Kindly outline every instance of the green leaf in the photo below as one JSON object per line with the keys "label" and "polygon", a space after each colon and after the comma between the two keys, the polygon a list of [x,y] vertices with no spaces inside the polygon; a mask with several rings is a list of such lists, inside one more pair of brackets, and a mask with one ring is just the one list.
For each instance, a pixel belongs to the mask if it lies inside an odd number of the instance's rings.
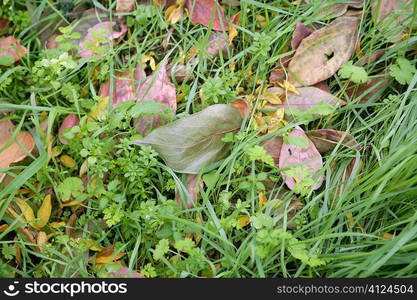
{"label": "green leaf", "polygon": [[154,251],[153,253],[153,257],[155,260],[159,260],[164,257],[164,256],[169,250],[169,240],[167,239],[161,239],[156,246]]}
{"label": "green leaf", "polygon": [[396,81],[403,85],[406,84],[410,84],[413,77],[416,72],[416,67],[408,60],[404,58],[398,58],[395,65],[390,66],[390,72],[389,74],[396,79]]}
{"label": "green leaf", "polygon": [[170,124],[157,128],[142,140],[135,141],[134,143],[140,145],[150,145],[154,150],[158,152],[167,165],[175,171],[181,173],[196,174],[203,168],[224,158],[227,154],[229,150],[229,144],[221,140],[226,133],[240,130],[242,119],[238,110],[228,105],[222,104],[210,106],[199,112],[176,121]]}
{"label": "green leaf", "polygon": [[70,178],[66,178],[63,182],[58,185],[56,189],[62,201],[69,201],[71,197],[71,196],[76,197],[80,196],[84,190],[83,182],[82,182],[80,178],[76,177],[68,177]]}
{"label": "green leaf", "polygon": [[309,143],[308,139],[302,136],[294,136],[288,135],[290,136],[283,136],[283,140],[285,144],[288,144],[295,145],[302,148],[308,148],[309,144]]}
{"label": "green leaf", "polygon": [[1,55],[0,58],[0,65],[5,66],[9,66],[13,65],[14,61],[14,59],[12,55],[8,54],[4,55]]}
{"label": "green leaf", "polygon": [[207,187],[210,188],[214,187],[216,183],[218,180],[217,170],[214,170],[208,173],[203,175],[203,180]]}
{"label": "green leaf", "polygon": [[246,155],[248,155],[250,160],[253,161],[257,161],[255,160],[261,161],[272,166],[274,166],[274,161],[271,155],[268,154],[265,149],[261,146],[256,145],[256,146],[249,148],[248,147],[245,151]]}
{"label": "green leaf", "polygon": [[348,79],[353,82],[356,83],[364,83],[368,81],[368,75],[366,71],[363,67],[355,66],[352,61],[348,61],[350,62],[345,63],[338,72],[338,74],[341,78]]}

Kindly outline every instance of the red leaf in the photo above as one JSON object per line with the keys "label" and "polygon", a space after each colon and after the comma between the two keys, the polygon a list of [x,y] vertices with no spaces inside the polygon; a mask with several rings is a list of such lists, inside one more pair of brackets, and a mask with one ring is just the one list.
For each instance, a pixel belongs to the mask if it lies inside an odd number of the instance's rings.
{"label": "red leaf", "polygon": [[[323,169],[323,162],[322,158],[320,154],[311,140],[309,140],[307,136],[301,128],[297,126],[289,135],[296,137],[302,137],[308,140],[308,148],[303,148],[293,144],[289,144],[283,143],[279,159],[279,168],[284,168],[293,166],[298,164],[302,164],[301,167],[311,169],[311,176],[315,182],[312,188],[314,190],[319,188],[324,180],[324,176],[317,174]],[[281,172],[286,184],[289,189],[293,190],[296,182],[301,180],[306,176],[303,174],[299,174],[298,178],[286,176],[285,172]]]}
{"label": "red leaf", "polygon": [[58,135],[59,141],[63,144],[68,144],[68,142],[62,138],[64,131],[78,125],[79,124],[79,120],[77,116],[74,114],[70,114],[66,117],[65,117],[59,129]]}
{"label": "red leaf", "polygon": [[[95,56],[102,56],[102,53],[93,52],[89,47],[89,43],[88,42],[96,44],[97,42],[94,36],[95,33],[101,36],[100,32],[104,29],[104,38],[108,40],[108,43],[101,45],[96,46],[102,51],[109,47],[111,42],[124,36],[127,31],[126,25],[122,24],[120,26],[115,23],[117,22],[102,22],[95,25],[87,30],[87,34],[84,38],[80,43],[80,47],[79,51],[80,57],[87,58]],[[119,26],[118,30],[114,30],[118,26]]]}
{"label": "red leaf", "polygon": [[186,7],[188,8],[190,16],[192,22],[204,25],[204,26],[209,27],[212,23],[212,29],[218,31],[226,31],[228,27],[228,23],[225,16],[223,8],[214,0],[187,0]]}
{"label": "red leaf", "polygon": [[[353,136],[344,132],[331,129],[320,129],[318,130],[312,130],[307,132],[307,134],[316,147],[320,153],[324,153],[330,151],[336,147],[339,142],[344,146],[352,148],[358,151],[360,151],[362,148],[355,140]],[[343,141],[340,140],[343,138]]]}
{"label": "red leaf", "polygon": [[19,61],[24,55],[28,53],[28,51],[25,47],[20,44],[20,40],[16,39],[12,36],[7,36],[9,37],[3,38],[0,41],[0,56],[10,55],[13,57],[14,61],[15,62]]}

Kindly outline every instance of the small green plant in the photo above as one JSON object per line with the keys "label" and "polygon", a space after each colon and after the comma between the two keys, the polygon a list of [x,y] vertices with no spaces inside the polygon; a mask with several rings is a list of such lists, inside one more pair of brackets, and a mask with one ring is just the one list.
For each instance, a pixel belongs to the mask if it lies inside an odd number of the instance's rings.
{"label": "small green plant", "polygon": [[405,58],[401,57],[397,58],[396,63],[390,67],[390,72],[389,74],[399,83],[403,85],[406,84],[410,84],[414,76],[417,71],[415,66],[412,62]]}
{"label": "small green plant", "polygon": [[338,74],[341,78],[345,79],[349,79],[351,81],[355,83],[364,83],[368,81],[368,75],[366,71],[363,67],[353,65],[353,61],[348,61],[350,62],[345,63],[338,72]]}

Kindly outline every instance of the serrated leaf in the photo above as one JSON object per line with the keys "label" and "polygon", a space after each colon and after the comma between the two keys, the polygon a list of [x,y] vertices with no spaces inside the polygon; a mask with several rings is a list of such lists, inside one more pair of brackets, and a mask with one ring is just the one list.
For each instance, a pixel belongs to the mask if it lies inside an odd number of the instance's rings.
{"label": "serrated leaf", "polygon": [[401,84],[410,84],[413,77],[416,72],[417,71],[415,66],[408,60],[404,58],[398,58],[396,62],[396,64],[391,66],[389,74],[393,77]]}
{"label": "serrated leaf", "polygon": [[340,17],[328,25],[314,32],[310,35],[303,39],[289,65],[289,73],[290,71],[289,81],[297,87],[305,85],[313,85],[327,79],[336,73],[340,66],[349,60],[355,48],[357,27],[359,20],[354,17]]}
{"label": "serrated leaf", "polygon": [[238,110],[228,105],[220,104],[210,106],[199,112],[176,121],[170,124],[157,128],[142,140],[135,141],[134,143],[140,145],[150,145],[156,150],[168,166],[177,172],[192,174],[197,174],[202,168],[223,158],[227,155],[229,148],[229,144],[222,141],[222,137],[227,133],[236,131],[241,127],[242,119]]}
{"label": "serrated leaf", "polygon": [[368,75],[366,71],[363,67],[353,65],[353,61],[348,62],[342,66],[338,73],[338,74],[341,78],[348,79],[353,82],[356,83],[364,83],[368,81]]}

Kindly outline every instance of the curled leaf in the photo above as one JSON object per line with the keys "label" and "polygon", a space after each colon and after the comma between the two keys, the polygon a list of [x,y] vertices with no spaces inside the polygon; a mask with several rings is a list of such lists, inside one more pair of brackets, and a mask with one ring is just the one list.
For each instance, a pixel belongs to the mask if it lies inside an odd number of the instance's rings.
{"label": "curled leaf", "polygon": [[344,146],[360,151],[362,148],[356,141],[353,136],[345,132],[331,129],[320,129],[318,130],[311,130],[306,133],[310,139],[314,144],[320,153],[324,153],[330,151],[335,148],[338,143]]}
{"label": "curled leaf", "polygon": [[[324,179],[324,175],[319,174],[323,167],[323,162],[322,157],[311,140],[309,140],[307,136],[300,127],[296,127],[289,135],[289,137],[301,137],[307,140],[309,146],[305,147],[302,147],[292,144],[283,143],[279,159],[279,168],[284,168],[293,167],[296,172],[291,176],[287,176],[288,172],[284,171],[281,172],[286,184],[289,189],[294,190],[297,182],[303,184],[303,180],[307,178],[312,180],[311,189],[318,189],[321,185]],[[306,174],[308,169],[310,174]]]}
{"label": "curled leaf", "polygon": [[242,119],[238,110],[228,105],[219,104],[210,106],[199,112],[176,121],[170,124],[157,128],[142,140],[135,141],[134,143],[140,145],[150,145],[156,150],[168,166],[177,172],[192,174],[197,174],[202,168],[223,158],[227,155],[229,148],[229,144],[221,140],[226,133],[237,131],[241,125]]}
{"label": "curled leaf", "polygon": [[288,80],[296,86],[313,85],[330,77],[336,73],[340,66],[349,60],[355,48],[357,27],[359,19],[355,17],[340,17],[328,25],[314,32],[304,39],[303,39],[289,65],[290,76]]}

